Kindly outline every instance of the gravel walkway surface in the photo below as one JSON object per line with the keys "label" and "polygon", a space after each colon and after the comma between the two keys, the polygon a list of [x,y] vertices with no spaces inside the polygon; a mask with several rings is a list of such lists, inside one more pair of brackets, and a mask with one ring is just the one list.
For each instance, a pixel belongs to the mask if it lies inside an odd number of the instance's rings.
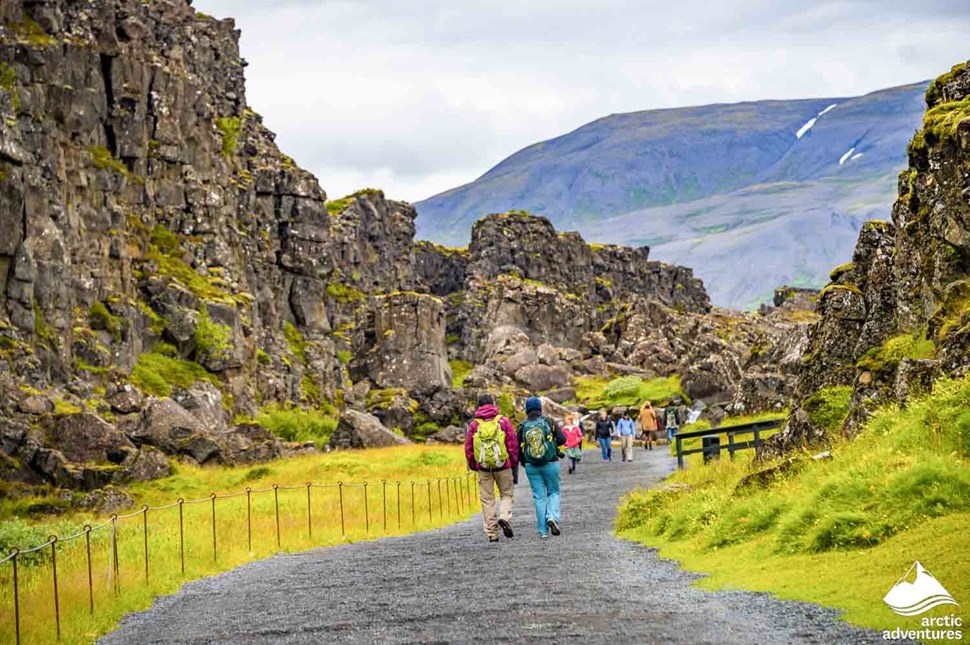
{"label": "gravel walkway surface", "polygon": [[742,592],[705,592],[690,585],[697,577],[658,557],[655,551],[618,539],[611,534],[618,498],[629,489],[654,483],[670,471],[674,461],[662,450],[636,450],[637,462],[605,464],[590,450],[574,476],[564,474],[562,536],[538,540],[527,479],[522,472],[514,515],[515,538],[488,545],[481,529],[480,518],[427,533],[275,557],[186,585],[175,595],[159,599],[149,610],[125,618],[120,629],[101,640],[102,645],[168,644],[467,643],[638,643],[683,644],[882,643],[878,634],[837,621],[837,612],[810,604],[773,599],[766,594]]}

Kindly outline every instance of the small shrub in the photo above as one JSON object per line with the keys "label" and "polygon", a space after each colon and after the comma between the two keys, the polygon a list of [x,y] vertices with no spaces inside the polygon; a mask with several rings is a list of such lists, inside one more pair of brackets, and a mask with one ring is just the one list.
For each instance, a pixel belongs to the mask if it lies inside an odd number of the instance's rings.
{"label": "small shrub", "polygon": [[237,148],[242,124],[241,117],[220,117],[215,119],[215,124],[222,138],[222,144],[221,151],[223,156],[227,158],[234,154]]}
{"label": "small shrub", "polygon": [[123,175],[128,176],[130,172],[123,162],[115,158],[109,150],[102,146],[91,146],[89,149],[95,167],[102,169],[108,169]]}
{"label": "small shrub", "polygon": [[174,387],[186,388],[198,381],[207,381],[219,386],[219,379],[197,363],[165,355],[166,346],[160,343],[163,347],[156,347],[156,351],[141,354],[131,374],[131,381],[143,391],[156,396],[170,396]]}
{"label": "small shrub", "polygon": [[229,326],[213,321],[208,314],[208,309],[203,302],[194,335],[196,346],[196,350],[201,358],[205,359],[222,360],[228,357],[232,351],[230,342],[231,330]]}
{"label": "small shrub", "polygon": [[353,352],[349,350],[338,350],[336,353],[336,357],[340,363],[345,365],[350,363],[353,357]]}
{"label": "small shrub", "polygon": [[88,317],[89,323],[93,329],[99,329],[107,331],[116,337],[116,339],[120,339],[124,322],[122,318],[111,314],[104,302],[94,302],[90,309]]}
{"label": "small shrub", "polygon": [[83,409],[79,406],[66,400],[58,398],[54,403],[54,416],[69,416],[82,413]]}
{"label": "small shrub", "polygon": [[304,336],[295,325],[288,321],[284,321],[284,336],[288,343],[291,353],[299,358],[301,362],[305,362],[306,358],[305,354],[306,344]]}
{"label": "small shrub", "polygon": [[270,406],[263,409],[257,417],[257,423],[285,441],[297,442],[312,441],[321,446],[327,443],[337,426],[339,419],[330,412],[319,409],[310,409],[306,410],[281,408],[276,406]]}
{"label": "small shrub", "polygon": [[467,361],[455,359],[448,362],[452,372],[452,387],[457,388],[462,387],[465,379],[473,368],[472,364]]}
{"label": "small shrub", "polygon": [[853,387],[847,386],[831,386],[822,389],[815,393],[804,402],[803,407],[811,419],[815,424],[829,432],[837,430],[846,419]]}

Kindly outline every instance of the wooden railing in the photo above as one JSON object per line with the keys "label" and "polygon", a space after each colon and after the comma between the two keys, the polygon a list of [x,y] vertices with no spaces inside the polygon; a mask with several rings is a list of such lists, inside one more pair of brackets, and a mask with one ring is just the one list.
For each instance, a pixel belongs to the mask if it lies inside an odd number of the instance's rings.
{"label": "wooden railing", "polygon": [[[684,456],[691,454],[706,453],[705,461],[719,454],[721,449],[727,449],[732,460],[736,451],[752,448],[757,448],[761,443],[761,432],[778,428],[786,421],[782,416],[778,418],[731,426],[675,434],[678,469],[684,469]],[[727,445],[710,445],[684,450],[682,444],[684,439],[699,438],[726,435],[727,439]],[[737,435],[748,435],[753,434],[753,439],[744,441],[736,441]]]}

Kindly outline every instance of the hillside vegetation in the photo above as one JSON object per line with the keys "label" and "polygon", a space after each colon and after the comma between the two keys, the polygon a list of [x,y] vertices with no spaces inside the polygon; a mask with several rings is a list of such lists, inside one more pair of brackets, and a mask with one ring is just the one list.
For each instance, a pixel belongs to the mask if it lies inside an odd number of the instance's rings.
{"label": "hillside vegetation", "polygon": [[[854,441],[838,441],[830,447],[831,458],[814,458],[808,453],[767,464],[723,461],[706,466],[691,458],[687,469],[671,476],[665,485],[653,490],[632,492],[623,502],[616,526],[619,535],[660,549],[660,555],[680,560],[686,568],[712,574],[702,584],[709,588],[740,588],[773,592],[784,598],[806,600],[843,609],[849,621],[880,629],[919,624],[917,618],[905,619],[896,615],[880,600],[901,575],[900,562],[921,561],[957,599],[970,597],[970,537],[964,530],[970,519],[970,378],[939,380],[932,395],[910,403],[906,410],[892,405],[879,410]],[[946,605],[929,616],[962,611]]]}

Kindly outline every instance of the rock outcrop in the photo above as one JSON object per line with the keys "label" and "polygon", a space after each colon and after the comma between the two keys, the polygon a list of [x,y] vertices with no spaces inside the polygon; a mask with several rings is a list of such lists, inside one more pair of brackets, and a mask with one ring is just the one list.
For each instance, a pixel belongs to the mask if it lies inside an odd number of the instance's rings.
{"label": "rock outcrop", "polygon": [[[516,212],[486,216],[476,225],[469,249],[448,249],[414,239],[415,208],[371,188],[331,201],[315,179],[276,147],[273,134],[247,103],[235,23],[196,13],[188,0],[8,1],[0,5],[0,409],[3,476],[8,480],[86,489],[168,475],[172,458],[206,464],[250,463],[313,448],[285,443],[257,423],[264,410],[297,407],[341,417],[329,445],[340,448],[398,444],[409,439],[451,441],[468,416],[479,388],[545,392],[551,401],[569,401],[577,374],[684,375],[686,387],[699,396],[730,399],[752,365],[768,375],[750,386],[749,405],[772,405],[787,381],[771,381],[772,370],[787,376],[789,320],[757,330],[761,318],[713,312],[706,291],[689,269],[649,260],[649,248],[589,245],[576,233],[557,233],[546,219]],[[744,341],[728,338],[736,327]]]}
{"label": "rock outcrop", "polygon": [[[938,375],[962,375],[970,368],[970,204],[966,198],[970,191],[970,69],[963,63],[932,83],[926,94],[927,110],[922,127],[909,145],[909,167],[899,175],[898,198],[892,210],[892,222],[871,221],[862,228],[851,263],[834,268],[831,283],[822,290],[818,303],[819,321],[813,326],[796,391],[793,413],[783,433],[775,437],[765,452],[772,454],[826,441],[832,434],[854,434],[873,409],[882,404],[905,401],[917,392],[926,391]],[[839,401],[837,419],[832,420],[833,401]],[[824,418],[816,412],[824,405],[828,411]]]}

